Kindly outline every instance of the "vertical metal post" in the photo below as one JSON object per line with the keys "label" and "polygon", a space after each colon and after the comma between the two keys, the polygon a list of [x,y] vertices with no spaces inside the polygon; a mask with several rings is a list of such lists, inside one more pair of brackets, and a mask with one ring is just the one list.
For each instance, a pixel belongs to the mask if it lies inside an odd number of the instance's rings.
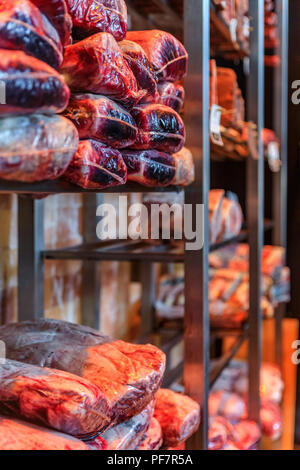
{"label": "vertical metal post", "polygon": [[209,69],[210,47],[210,0],[185,0],[184,14],[185,14],[184,24],[185,44],[189,53],[189,71],[185,84],[186,93],[185,118],[188,139],[187,144],[194,156],[196,172],[196,179],[194,184],[185,190],[185,204],[192,204],[195,216],[197,204],[204,204],[204,232],[205,242],[203,250],[185,251],[185,357],[184,380],[187,394],[197,401],[201,405],[202,417],[200,429],[191,439],[188,444],[189,449],[208,449],[208,404],[209,382],[209,336],[208,283],[209,279],[208,272],[209,239],[208,228],[208,200],[210,184],[210,153],[209,130]]}
{"label": "vertical metal post", "polygon": [[44,259],[42,253],[44,249],[44,201],[18,196],[18,317],[19,321],[32,320],[44,317]]}
{"label": "vertical metal post", "polygon": [[261,259],[264,240],[264,151],[262,137],[262,132],[264,125],[264,2],[257,0],[250,0],[250,13],[252,30],[250,36],[250,74],[248,78],[248,120],[257,125],[258,143],[256,150],[249,144],[249,156],[247,164],[247,220],[249,231],[249,243],[250,247],[249,262],[250,279],[249,284],[249,372],[249,418],[260,423],[260,396],[259,391],[262,348],[262,322],[261,299]]}
{"label": "vertical metal post", "polygon": [[140,277],[142,288],[141,311],[140,309],[141,319],[141,325],[140,334],[143,338],[148,336],[153,330],[155,325],[154,310],[154,304],[156,297],[156,286],[157,282],[156,269],[156,265],[152,263],[145,263],[141,262],[139,267],[140,269]]}

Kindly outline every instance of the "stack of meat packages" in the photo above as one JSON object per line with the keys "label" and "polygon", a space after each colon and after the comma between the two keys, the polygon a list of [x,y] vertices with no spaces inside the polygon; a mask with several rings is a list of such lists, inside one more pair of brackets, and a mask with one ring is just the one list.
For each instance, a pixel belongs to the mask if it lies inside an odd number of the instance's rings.
{"label": "stack of meat packages", "polygon": [[184,101],[184,90],[180,83],[186,74],[188,55],[182,44],[173,36],[162,31],[144,31],[127,33],[127,10],[125,0],[0,0],[0,179],[30,182],[55,179],[63,175],[67,180],[84,188],[98,189],[123,184],[129,179],[150,186],[185,185],[193,181],[193,163],[191,153],[183,148],[185,141],[185,128],[179,113]]}
{"label": "stack of meat packages", "polygon": [[[229,367],[223,371],[220,377],[214,386],[209,398],[209,410],[211,422],[211,441],[214,449],[227,448],[232,448],[232,436],[236,435],[232,431],[238,429],[243,437],[242,440],[245,448],[254,448],[260,437],[260,432],[258,427],[255,423],[247,421],[248,411],[248,365],[242,361],[233,361]],[[263,363],[261,370],[260,390],[261,400],[261,406],[260,417],[263,435],[274,442],[281,437],[283,424],[280,406],[284,386],[279,368],[271,363]]]}
{"label": "stack of meat packages", "polygon": [[42,320],[9,324],[0,328],[0,338],[5,344],[8,359],[0,361],[0,450],[70,450],[74,449],[91,450],[132,450],[139,449],[150,450],[181,445],[197,430],[200,420],[200,406],[188,397],[160,388],[165,368],[165,354],[152,345],[137,345],[111,339],[90,328],[55,320]]}
{"label": "stack of meat packages", "polygon": [[[213,0],[216,7],[217,11],[227,26],[231,33],[232,42],[237,43],[244,51],[249,47],[249,41],[250,29],[248,11],[249,13],[249,0]],[[228,52],[228,46],[224,42],[223,36],[215,29],[212,39],[213,46],[218,50],[223,50]]]}
{"label": "stack of meat packages", "polygon": [[271,67],[278,67],[280,64],[280,59],[276,51],[279,46],[279,38],[278,19],[278,15],[276,11],[274,0],[265,0],[265,65]]}

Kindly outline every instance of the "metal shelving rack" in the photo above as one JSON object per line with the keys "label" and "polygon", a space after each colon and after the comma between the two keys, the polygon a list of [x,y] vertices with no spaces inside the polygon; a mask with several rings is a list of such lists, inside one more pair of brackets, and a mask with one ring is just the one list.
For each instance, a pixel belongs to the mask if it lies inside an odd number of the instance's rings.
{"label": "metal shelving rack", "polygon": [[[154,263],[166,263],[183,262],[185,267],[185,305],[184,338],[185,360],[167,373],[164,385],[169,385],[183,373],[186,392],[200,403],[202,408],[202,419],[200,429],[187,444],[190,449],[206,449],[208,444],[208,394],[211,387],[245,341],[249,340],[249,417],[259,422],[259,373],[261,358],[262,315],[260,305],[261,268],[261,255],[265,228],[271,228],[273,224],[264,226],[264,159],[262,142],[259,138],[257,148],[250,147],[250,156],[247,161],[247,181],[245,185],[247,193],[247,230],[233,241],[243,241],[248,239],[250,246],[250,305],[248,326],[240,330],[210,330],[208,302],[208,253],[226,244],[211,246],[206,242],[202,250],[180,252],[177,248],[170,249],[165,246],[146,246],[141,242],[118,242],[100,243],[95,239],[96,207],[101,202],[102,194],[96,191],[84,191],[63,181],[40,183],[32,185],[0,181],[0,193],[14,192],[20,194],[18,215],[19,227],[18,295],[19,321],[43,317],[44,295],[44,262],[48,259],[80,259],[84,261],[83,312],[83,323],[100,329],[99,312],[99,281],[96,266],[100,260],[140,261],[140,278],[143,286],[141,338],[153,341],[167,353],[183,338],[175,328],[173,332],[162,327],[153,332],[154,322],[151,310],[155,294],[155,282]],[[209,95],[210,28],[220,27],[226,43],[226,52],[240,59],[247,54],[234,42],[210,0],[177,0],[171,3],[163,0],[147,1],[131,0],[127,2],[132,15],[142,21],[145,28],[157,27],[152,18],[150,22],[137,10],[142,4],[160,6],[166,15],[172,13],[172,25],[184,28],[184,40],[190,56],[189,73],[185,83],[186,94],[185,117],[188,138],[187,145],[193,152],[196,169],[196,180],[192,186],[185,188],[185,202],[192,205],[205,204],[204,218],[205,240],[209,239],[208,197],[210,186]],[[26,194],[85,193],[84,243],[80,246],[61,250],[44,250],[44,200],[20,196]],[[264,3],[257,0],[250,0],[251,35],[250,40],[250,73],[247,93],[249,120],[256,124],[259,137],[264,124]],[[281,210],[275,219],[277,227],[286,217],[286,134],[285,93],[281,91],[281,109],[282,121],[278,121],[278,129],[282,138],[283,171],[275,186],[280,189]],[[232,336],[235,340],[230,350],[216,361],[210,364],[210,339]],[[149,192],[146,188],[133,184],[129,184],[123,187],[110,189],[104,193],[116,193]],[[284,54],[287,38],[285,0],[281,0],[280,16]],[[283,59],[280,90],[284,90],[287,78],[284,68],[287,63]],[[173,192],[179,188],[156,188],[150,192]],[[184,13],[184,22],[180,15],[182,9]]]}

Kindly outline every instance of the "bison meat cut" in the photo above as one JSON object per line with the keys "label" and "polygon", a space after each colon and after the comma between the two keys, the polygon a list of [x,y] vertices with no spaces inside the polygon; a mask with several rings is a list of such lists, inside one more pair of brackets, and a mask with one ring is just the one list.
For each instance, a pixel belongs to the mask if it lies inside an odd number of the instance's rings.
{"label": "bison meat cut", "polygon": [[158,89],[160,97],[159,100],[160,103],[173,109],[178,113],[182,110],[184,102],[185,96],[185,90],[180,84],[176,84],[171,82],[163,82],[159,84]]}
{"label": "bison meat cut", "polygon": [[56,29],[60,37],[61,42],[64,47],[70,44],[72,41],[71,32],[72,34],[72,20],[70,14],[69,16],[67,5],[65,0],[31,0],[40,10],[49,19]]}

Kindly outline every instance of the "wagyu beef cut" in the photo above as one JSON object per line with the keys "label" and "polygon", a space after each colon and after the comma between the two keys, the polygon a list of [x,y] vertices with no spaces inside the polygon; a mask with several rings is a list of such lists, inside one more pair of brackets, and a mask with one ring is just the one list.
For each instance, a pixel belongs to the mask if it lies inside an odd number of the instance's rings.
{"label": "wagyu beef cut", "polygon": [[159,104],[147,104],[133,107],[131,113],[135,120],[138,130],[137,140],[136,141],[132,148],[140,150],[155,149],[163,152],[174,153],[180,151],[184,145],[186,136],[184,124],[179,114],[169,107]]}
{"label": "wagyu beef cut", "polygon": [[49,19],[56,29],[59,35],[62,45],[65,46],[69,45],[72,41],[71,32],[72,34],[72,20],[70,14],[69,16],[67,5],[65,0],[31,0],[40,10]]}
{"label": "wagyu beef cut", "polygon": [[172,184],[176,174],[176,166],[174,157],[172,155],[154,150],[137,151],[126,149],[122,151],[122,155],[127,168],[128,180],[136,182],[144,186],[153,187],[159,186],[163,187]]}
{"label": "wagyu beef cut", "polygon": [[110,422],[107,413],[109,408],[106,398],[98,387],[88,381],[69,373],[8,360],[6,360],[0,364],[0,412],[15,417],[19,417],[34,423],[43,425],[79,437],[87,437],[95,435],[103,426],[103,422]]}
{"label": "wagyu beef cut", "polygon": [[69,182],[86,189],[102,189],[125,184],[127,180],[127,169],[120,152],[116,149],[108,148],[96,141],[91,140],[80,141],[77,151],[64,176]]}
{"label": "wagyu beef cut", "polygon": [[180,41],[170,34],[166,32],[158,30],[152,30],[150,31],[132,31],[127,33],[126,38],[139,44],[144,50],[160,81],[179,81],[183,79],[187,73],[188,53]]}
{"label": "wagyu beef cut", "polygon": [[10,419],[0,415],[0,450],[27,450],[53,450],[57,451],[68,450],[89,450],[88,446],[83,442],[75,438],[68,435],[52,431],[48,429],[14,419]]}
{"label": "wagyu beef cut", "polygon": [[171,82],[164,82],[159,84],[158,88],[160,99],[159,97],[159,102],[164,105],[168,106],[174,110],[179,113],[182,109],[184,102],[185,94],[185,90],[180,84],[176,84]]}
{"label": "wagyu beef cut", "polygon": [[53,320],[41,320],[37,321],[9,324],[0,328],[0,339],[6,343],[7,357],[24,362],[66,371],[84,378],[97,385],[106,398],[110,405],[111,417],[111,424],[117,424],[128,420],[142,411],[153,399],[161,383],[165,368],[165,354],[153,345],[139,345],[113,340],[90,328],[65,322]]}
{"label": "wagyu beef cut", "polygon": [[157,78],[156,74],[143,49],[140,45],[132,41],[125,40],[121,42],[120,41],[119,45],[128,64],[136,78],[139,88],[142,89],[147,90],[147,94],[155,100],[158,98],[157,83]]}
{"label": "wagyu beef cut", "polygon": [[31,114],[36,112],[43,113],[58,113],[63,111],[68,104],[70,93],[69,89],[62,76],[47,64],[33,57],[27,55],[21,51],[0,50],[0,82],[4,84],[5,98],[5,104],[0,104],[0,115],[6,114]]}
{"label": "wagyu beef cut", "polygon": [[125,36],[127,29],[127,9],[125,0],[66,0],[71,17],[73,21],[75,34],[81,36],[88,36],[94,33],[100,32],[104,32],[112,34],[116,40],[121,41]]}
{"label": "wagyu beef cut", "polygon": [[94,35],[75,44],[68,46],[65,50],[64,60],[61,71],[65,75],[67,82],[73,91],[79,91],[90,92],[107,96],[117,101],[126,106],[131,106],[138,102],[145,94],[143,90],[138,90],[137,82],[122,53],[116,41],[110,34],[104,33],[100,33]]}
{"label": "wagyu beef cut", "polygon": [[135,122],[130,113],[124,108],[105,96],[88,94],[72,95],[67,109],[64,115],[73,122],[78,130],[80,139],[94,139],[108,146],[115,148],[120,148],[129,147],[135,143],[137,135],[137,130]]}
{"label": "wagyu beef cut", "polygon": [[7,118],[0,118],[0,179],[19,181],[30,183],[35,181],[50,180],[60,177],[65,171],[77,149],[78,145],[78,134],[76,129],[72,123],[68,119],[56,115],[50,116],[35,114],[36,115],[5,117]]}
{"label": "wagyu beef cut", "polygon": [[21,50],[28,54],[46,62],[54,68],[58,68],[62,62],[62,45],[58,34],[55,28],[33,3],[28,0],[0,0],[0,49]]}

